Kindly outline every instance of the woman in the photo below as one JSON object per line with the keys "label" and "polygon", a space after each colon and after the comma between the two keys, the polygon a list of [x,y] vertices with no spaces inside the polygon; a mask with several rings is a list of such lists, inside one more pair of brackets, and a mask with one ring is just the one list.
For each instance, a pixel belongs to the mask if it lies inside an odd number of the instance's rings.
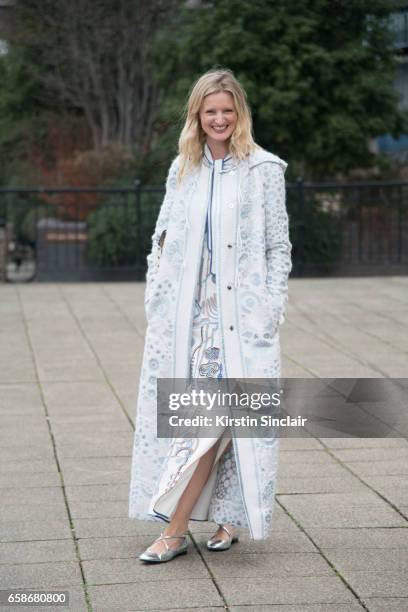
{"label": "woman", "polygon": [[211,70],[194,84],[188,100],[186,120],[179,141],[179,154],[171,164],[166,185],[166,192],[152,240],[153,246],[148,262],[145,304],[148,323],[139,389],[129,506],[129,518],[168,522],[161,535],[139,558],[146,562],[163,562],[187,551],[188,520],[218,522],[218,530],[207,543],[209,550],[227,550],[238,538],[238,527],[247,528],[252,539],[266,539],[270,530],[276,479],[278,438],[246,438],[224,435],[217,438],[172,439],[158,438],[156,434],[157,378],[276,378],[280,376],[279,325],[283,322],[287,295],[287,281],[291,266],[291,245],[288,234],[288,218],[285,205],[285,171],[288,163],[258,146],[253,140],[251,118],[244,90],[230,70]]}

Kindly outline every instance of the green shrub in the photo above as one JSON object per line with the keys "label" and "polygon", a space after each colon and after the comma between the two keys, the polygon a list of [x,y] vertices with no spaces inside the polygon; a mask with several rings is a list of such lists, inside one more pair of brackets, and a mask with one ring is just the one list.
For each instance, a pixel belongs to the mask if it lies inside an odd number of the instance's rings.
{"label": "green shrub", "polygon": [[90,262],[100,266],[114,266],[137,263],[140,250],[140,244],[137,223],[136,206],[132,203],[117,201],[112,201],[103,205],[88,217],[88,234],[87,255]]}
{"label": "green shrub", "polygon": [[309,198],[305,203],[303,213],[295,216],[295,222],[291,227],[291,239],[293,244],[294,258],[301,264],[315,264],[329,269],[340,257],[342,239],[340,218],[336,212],[322,210],[318,202],[314,199]]}
{"label": "green shrub", "polygon": [[45,205],[39,205],[35,202],[27,211],[22,219],[20,226],[19,237],[19,242],[27,243],[33,246],[35,245],[37,228],[36,225],[41,219],[48,218],[55,218],[55,211],[54,207]]}

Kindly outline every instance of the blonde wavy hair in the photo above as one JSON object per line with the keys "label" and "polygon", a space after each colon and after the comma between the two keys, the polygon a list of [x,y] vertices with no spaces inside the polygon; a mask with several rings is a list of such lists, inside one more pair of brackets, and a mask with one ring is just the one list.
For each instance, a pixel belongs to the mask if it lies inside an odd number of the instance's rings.
{"label": "blonde wavy hair", "polygon": [[207,95],[223,92],[228,92],[232,95],[237,115],[237,123],[230,139],[229,151],[233,157],[242,160],[253,151],[260,148],[254,141],[252,133],[252,121],[250,109],[248,105],[246,92],[229,69],[215,69],[207,72],[200,77],[191,88],[188,100],[184,111],[185,123],[180,135],[178,146],[180,157],[177,179],[178,184],[188,171],[198,166],[202,160],[206,135],[201,126],[200,111],[204,99]]}

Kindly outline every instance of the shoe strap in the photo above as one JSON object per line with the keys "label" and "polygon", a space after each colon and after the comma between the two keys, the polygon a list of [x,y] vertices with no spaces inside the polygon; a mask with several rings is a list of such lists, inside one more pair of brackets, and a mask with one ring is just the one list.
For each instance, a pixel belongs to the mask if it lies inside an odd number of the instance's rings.
{"label": "shoe strap", "polygon": [[162,533],[159,539],[178,539],[187,537],[188,533],[186,533],[181,535],[175,536],[164,536]]}
{"label": "shoe strap", "polygon": [[186,538],[188,534],[188,533],[178,536],[164,536],[162,532],[159,537],[155,540],[155,542],[163,540],[166,548],[166,551],[169,550],[169,547],[167,542],[165,541],[168,539],[179,539]]}
{"label": "shoe strap", "polygon": [[232,534],[224,525],[220,524],[219,527],[225,531],[229,536],[230,537],[232,537]]}

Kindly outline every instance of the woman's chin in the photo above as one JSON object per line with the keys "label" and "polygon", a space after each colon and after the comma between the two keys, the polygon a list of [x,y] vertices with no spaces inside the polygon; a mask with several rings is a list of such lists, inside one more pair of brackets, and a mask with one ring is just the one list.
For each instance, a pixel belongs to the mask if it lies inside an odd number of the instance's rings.
{"label": "woman's chin", "polygon": [[221,134],[216,134],[212,133],[211,135],[207,135],[209,139],[213,141],[214,142],[220,143],[229,141],[231,137],[231,133]]}

